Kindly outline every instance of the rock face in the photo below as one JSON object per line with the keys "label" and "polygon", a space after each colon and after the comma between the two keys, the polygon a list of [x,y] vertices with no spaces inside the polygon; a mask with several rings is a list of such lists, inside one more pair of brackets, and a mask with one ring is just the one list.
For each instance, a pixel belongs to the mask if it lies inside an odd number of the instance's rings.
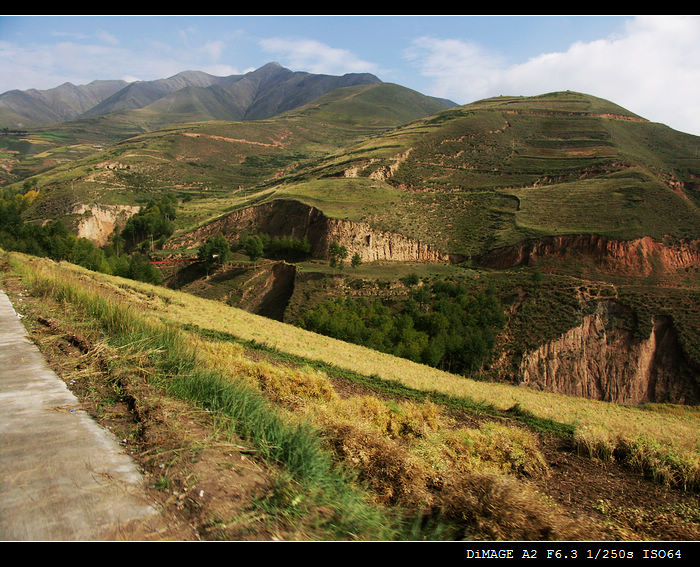
{"label": "rock face", "polygon": [[649,402],[667,402],[685,404],[697,404],[700,400],[700,387],[697,379],[700,369],[690,367],[683,354],[672,321],[666,317],[655,317],[650,335],[644,339],[634,339],[631,332],[619,324],[620,320],[632,316],[629,309],[612,301],[600,302],[595,313],[584,318],[580,326],[573,328],[554,341],[547,343],[523,356],[519,371],[521,384],[537,389],[617,403],[634,404]]}
{"label": "rock face", "polygon": [[125,224],[129,217],[135,214],[140,210],[140,206],[100,205],[89,206],[85,205],[79,205],[72,210],[73,214],[82,215],[78,221],[77,236],[89,239],[99,246],[105,245],[116,227]]}
{"label": "rock face", "polygon": [[687,242],[676,246],[668,246],[649,237],[626,241],[593,234],[586,235],[569,235],[544,237],[539,239],[525,241],[516,245],[497,249],[479,258],[478,262],[491,268],[503,269],[519,265],[531,265],[546,257],[554,257],[565,258],[577,255],[593,259],[602,269],[641,276],[648,276],[657,268],[667,273],[700,266],[700,241]]}
{"label": "rock face", "polygon": [[448,262],[458,260],[428,244],[399,234],[374,229],[368,224],[326,217],[319,209],[292,200],[277,200],[236,211],[169,242],[166,247],[172,249],[182,247],[196,247],[218,233],[223,233],[229,240],[237,238],[244,231],[265,233],[271,236],[290,236],[296,238],[308,238],[311,244],[311,252],[314,257],[327,259],[330,244],[335,241],[347,248],[349,260],[356,252],[364,262],[383,260],[393,261]]}
{"label": "rock face", "polygon": [[269,266],[265,266],[258,275],[263,280],[243,288],[241,299],[237,306],[247,311],[277,320],[282,321],[289,300],[294,290],[296,271],[295,266],[284,262],[278,262]]}

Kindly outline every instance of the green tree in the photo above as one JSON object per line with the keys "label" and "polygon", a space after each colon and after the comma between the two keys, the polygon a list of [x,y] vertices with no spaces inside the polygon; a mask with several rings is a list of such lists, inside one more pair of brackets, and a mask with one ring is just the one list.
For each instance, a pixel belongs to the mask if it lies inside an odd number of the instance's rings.
{"label": "green tree", "polygon": [[224,236],[219,232],[215,237],[211,237],[198,249],[198,257],[204,264],[208,272],[214,265],[221,265],[228,261],[231,251],[230,245]]}
{"label": "green tree", "polygon": [[147,256],[139,254],[134,254],[130,257],[129,264],[129,268],[127,276],[132,279],[154,284],[160,284],[162,281],[162,277],[159,271],[151,264],[149,259]]}
{"label": "green tree", "polygon": [[171,236],[174,230],[174,225],[173,221],[176,215],[174,198],[166,196],[159,201],[150,201],[141,211],[129,218],[121,233],[127,249],[132,250],[142,243],[149,248],[153,241],[162,240]]}
{"label": "green tree", "polygon": [[412,287],[418,284],[420,280],[419,281],[419,276],[414,272],[413,272],[399,279],[408,287]]}
{"label": "green tree", "polygon": [[359,253],[356,252],[353,256],[351,262],[351,264],[353,268],[357,268],[362,262]]}
{"label": "green tree", "polygon": [[251,261],[257,261],[263,255],[264,249],[264,245],[262,240],[258,235],[254,235],[246,238],[244,242],[244,248],[246,255],[248,255]]}
{"label": "green tree", "polygon": [[341,245],[336,241],[333,241],[329,246],[329,264],[333,267],[338,267],[342,269],[344,260],[348,257],[348,252],[345,246]]}

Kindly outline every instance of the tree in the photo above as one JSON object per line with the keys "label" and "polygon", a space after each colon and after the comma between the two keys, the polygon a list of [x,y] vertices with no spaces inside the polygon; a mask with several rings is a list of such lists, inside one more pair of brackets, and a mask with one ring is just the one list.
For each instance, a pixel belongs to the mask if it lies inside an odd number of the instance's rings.
{"label": "tree", "polygon": [[348,257],[348,252],[345,246],[339,245],[338,241],[333,241],[329,246],[329,264],[333,267],[338,267],[342,269],[344,259]]}
{"label": "tree", "polygon": [[251,261],[257,261],[263,255],[264,249],[264,245],[262,240],[259,236],[255,235],[246,238],[244,242],[244,248],[246,255],[248,255]]}
{"label": "tree", "polygon": [[356,252],[353,256],[351,262],[351,264],[353,268],[357,268],[362,262],[359,253]]}
{"label": "tree", "polygon": [[224,264],[229,259],[231,251],[229,243],[223,235],[220,233],[214,237],[210,237],[198,250],[198,258],[203,261],[208,272],[212,266]]}
{"label": "tree", "polygon": [[419,276],[414,272],[413,272],[399,279],[408,287],[412,287],[418,284],[420,280],[419,281]]}
{"label": "tree", "polygon": [[167,238],[174,232],[174,220],[176,213],[173,197],[165,196],[159,201],[151,201],[141,211],[129,218],[121,233],[128,250],[132,250],[142,243],[151,248],[152,241]]}
{"label": "tree", "polygon": [[150,262],[147,256],[139,254],[133,254],[130,258],[127,278],[154,284],[160,284],[162,281],[162,277],[160,273]]}

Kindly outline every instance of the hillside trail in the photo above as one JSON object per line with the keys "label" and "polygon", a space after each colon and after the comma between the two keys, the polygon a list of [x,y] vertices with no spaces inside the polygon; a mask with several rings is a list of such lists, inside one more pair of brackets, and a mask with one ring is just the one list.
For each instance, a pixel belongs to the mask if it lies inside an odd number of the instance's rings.
{"label": "hillside trail", "polygon": [[135,530],[142,530],[146,523],[153,522],[147,529],[151,533],[158,530],[159,512],[146,498],[142,476],[130,457],[122,451],[116,439],[80,408],[79,402],[47,364],[37,347],[30,340],[6,293],[0,290],[0,541],[42,541],[115,540],[132,539]]}

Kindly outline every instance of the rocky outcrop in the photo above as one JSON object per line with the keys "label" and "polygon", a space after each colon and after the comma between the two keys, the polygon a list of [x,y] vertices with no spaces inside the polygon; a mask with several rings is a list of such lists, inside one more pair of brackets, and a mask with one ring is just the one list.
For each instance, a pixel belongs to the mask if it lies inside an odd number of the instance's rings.
{"label": "rocky outcrop", "polygon": [[666,402],[684,404],[697,404],[700,400],[699,369],[691,367],[684,357],[674,326],[669,318],[660,316],[654,318],[650,335],[644,339],[635,339],[631,331],[620,324],[621,320],[628,320],[635,315],[626,307],[610,301],[599,303],[595,313],[584,317],[581,324],[565,333],[561,337],[525,354],[520,364],[519,377],[520,384],[541,390],[624,404],[639,404],[647,402]]}
{"label": "rocky outcrop", "polygon": [[415,261],[436,263],[455,261],[461,259],[442,252],[433,246],[400,234],[377,230],[365,223],[327,217],[317,208],[293,200],[277,200],[236,211],[169,242],[165,248],[195,248],[217,233],[222,233],[230,240],[235,240],[243,232],[259,232],[274,236],[290,236],[296,238],[307,238],[311,244],[311,255],[318,258],[327,258],[330,244],[334,241],[347,248],[350,259],[356,252],[362,261]]}
{"label": "rocky outcrop", "polygon": [[650,237],[645,237],[632,240],[619,240],[604,236],[592,234],[576,235],[549,236],[537,239],[524,241],[518,244],[494,250],[477,259],[478,264],[497,269],[505,269],[519,265],[533,265],[545,258],[557,257],[563,259],[578,257],[591,259],[603,270],[638,276],[647,276],[656,270],[672,272],[700,266],[700,240],[686,242],[673,246],[667,245]]}
{"label": "rocky outcrop", "polygon": [[80,215],[77,226],[77,235],[90,240],[99,246],[107,244],[109,238],[114,231],[116,227],[123,225],[129,218],[140,210],[140,206],[104,205],[78,205],[73,209],[72,213],[76,215]]}

